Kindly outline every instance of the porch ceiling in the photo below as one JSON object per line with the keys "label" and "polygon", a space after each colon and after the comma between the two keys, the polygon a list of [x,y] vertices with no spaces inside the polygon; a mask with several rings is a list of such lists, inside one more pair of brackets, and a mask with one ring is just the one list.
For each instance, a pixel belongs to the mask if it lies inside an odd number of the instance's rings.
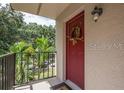
{"label": "porch ceiling", "polygon": [[42,4],[38,3],[12,3],[11,5],[13,9],[18,10],[16,11],[21,11],[33,14],[42,16],[47,17],[52,19],[56,19],[57,17],[58,16],[62,13],[64,9],[66,9],[69,5],[69,3],[40,3]]}

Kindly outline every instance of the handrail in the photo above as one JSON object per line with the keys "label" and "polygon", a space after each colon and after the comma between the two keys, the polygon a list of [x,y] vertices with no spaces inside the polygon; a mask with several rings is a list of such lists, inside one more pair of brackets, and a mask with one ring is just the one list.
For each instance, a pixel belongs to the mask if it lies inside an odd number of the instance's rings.
{"label": "handrail", "polygon": [[[0,57],[4,57],[10,55],[20,53],[28,53],[26,52],[13,52],[9,53],[0,55]],[[57,51],[43,51],[41,52],[33,52],[36,53],[57,53]]]}
{"label": "handrail", "polygon": [[4,57],[15,54],[16,53],[10,53],[6,54],[0,55],[0,58]]}
{"label": "handrail", "polygon": [[[57,53],[57,51],[42,51],[40,52],[32,52],[35,53]],[[26,52],[16,52],[16,54],[19,53],[28,53]]]}

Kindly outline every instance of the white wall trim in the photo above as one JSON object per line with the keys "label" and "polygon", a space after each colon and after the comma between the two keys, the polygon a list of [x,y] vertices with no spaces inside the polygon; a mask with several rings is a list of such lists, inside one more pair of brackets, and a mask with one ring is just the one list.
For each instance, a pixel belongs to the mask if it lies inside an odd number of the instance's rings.
{"label": "white wall trim", "polygon": [[66,23],[68,21],[81,12],[84,11],[84,6],[81,7],[75,11],[67,17],[64,19],[64,23]]}

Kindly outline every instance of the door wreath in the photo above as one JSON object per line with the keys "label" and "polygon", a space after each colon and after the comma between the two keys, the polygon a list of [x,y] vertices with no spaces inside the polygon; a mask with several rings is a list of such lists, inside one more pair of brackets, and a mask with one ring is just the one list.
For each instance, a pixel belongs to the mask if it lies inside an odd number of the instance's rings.
{"label": "door wreath", "polygon": [[83,39],[80,27],[78,26],[74,27],[73,26],[71,33],[72,34],[68,37],[70,37],[70,42],[71,40],[73,45],[74,45],[80,40],[84,41],[83,40]]}

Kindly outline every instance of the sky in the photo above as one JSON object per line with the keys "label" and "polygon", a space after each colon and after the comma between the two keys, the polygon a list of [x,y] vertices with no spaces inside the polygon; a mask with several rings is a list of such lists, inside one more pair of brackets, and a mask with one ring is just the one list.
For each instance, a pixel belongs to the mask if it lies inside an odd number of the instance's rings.
{"label": "sky", "polygon": [[47,26],[51,25],[55,26],[55,20],[44,17],[31,14],[25,12],[21,12],[24,14],[24,18],[23,16],[25,22],[28,23],[32,22],[36,22],[38,24],[43,25],[47,25]]}

